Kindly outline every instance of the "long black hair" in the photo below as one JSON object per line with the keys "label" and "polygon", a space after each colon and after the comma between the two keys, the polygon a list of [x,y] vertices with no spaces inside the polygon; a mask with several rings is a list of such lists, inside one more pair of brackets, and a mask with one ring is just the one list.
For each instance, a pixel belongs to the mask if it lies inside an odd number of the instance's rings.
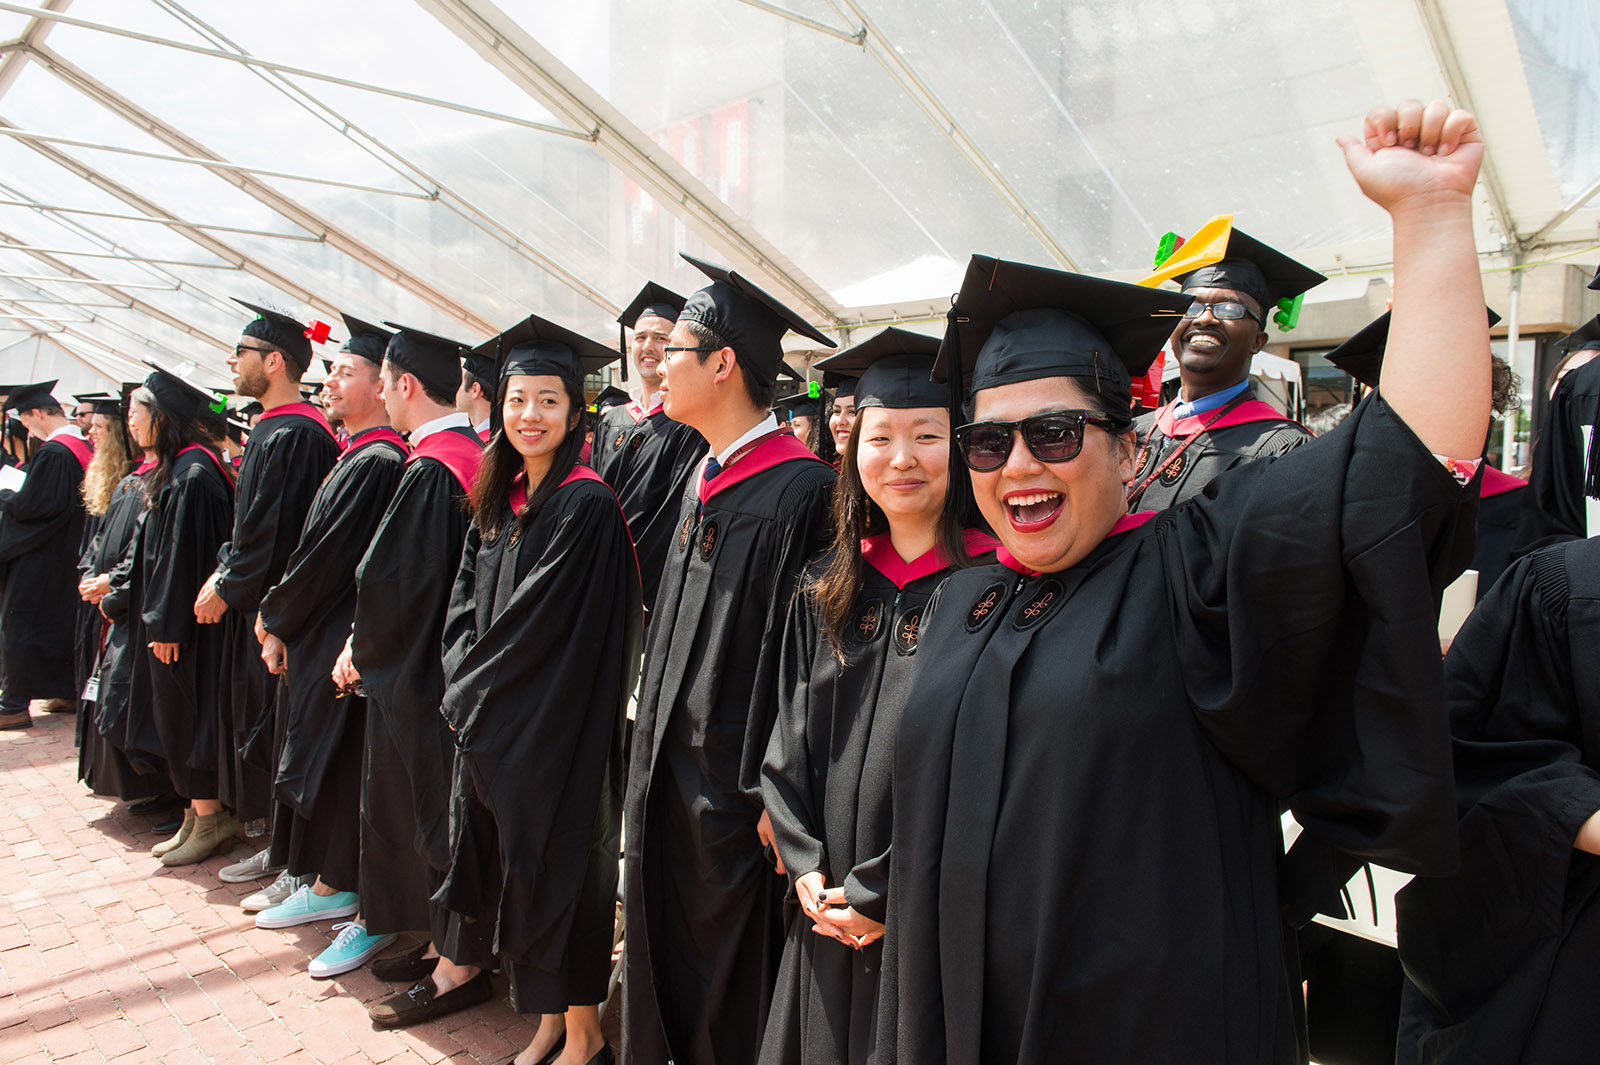
{"label": "long black hair", "polygon": [[153,458],[156,464],[145,476],[144,484],[147,508],[153,508],[160,493],[171,480],[173,464],[179,453],[188,446],[197,444],[210,452],[224,471],[228,468],[222,456],[195,419],[178,419],[161,406],[152,392],[143,386],[132,393],[130,402],[137,402],[149,409],[154,443],[146,452],[147,459]]}
{"label": "long black hair", "polygon": [[[525,470],[525,460],[508,439],[503,422],[503,408],[510,380],[509,376],[501,380],[496,390],[492,412],[496,425],[473,483],[469,498],[474,522],[482,539],[492,541],[500,535],[508,509],[507,504],[515,478]],[[561,380],[569,401],[565,435],[553,454],[550,467],[538,485],[528,487],[528,502],[522,514],[516,518],[512,536],[519,534],[577,464],[585,439],[583,429],[584,397],[581,381],[563,376]]]}

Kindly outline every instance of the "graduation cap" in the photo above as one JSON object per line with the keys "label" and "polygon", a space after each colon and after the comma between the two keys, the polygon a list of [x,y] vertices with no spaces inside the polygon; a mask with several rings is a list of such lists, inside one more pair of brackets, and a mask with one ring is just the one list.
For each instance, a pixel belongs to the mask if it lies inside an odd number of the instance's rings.
{"label": "graduation cap", "polygon": [[[1557,341],[1557,347],[1564,352],[1591,350],[1600,350],[1600,315],[1598,315],[1583,326]],[[1595,435],[1600,438],[1600,432]]]}
{"label": "graduation cap", "polygon": [[389,340],[393,334],[389,331],[348,314],[341,312],[341,317],[349,336],[341,348],[341,352],[353,354],[381,366]]}
{"label": "graduation cap", "polygon": [[324,386],[324,382],[318,381],[300,390],[303,398],[308,401],[320,394]]}
{"label": "graduation cap", "polygon": [[29,435],[28,431],[17,418],[9,416],[5,418],[5,430],[8,436],[14,439],[21,440],[26,440]]}
{"label": "graduation cap", "polygon": [[1595,277],[1588,283],[1587,288],[1591,290],[1595,290],[1600,291],[1600,266],[1597,265]]}
{"label": "graduation cap", "polygon": [[252,417],[258,417],[265,412],[264,406],[257,400],[253,399],[239,409],[240,415],[247,418]]}
{"label": "graduation cap", "polygon": [[251,427],[243,417],[236,413],[230,413],[226,416],[227,432],[229,439],[236,443],[242,443],[244,436],[251,431]]}
{"label": "graduation cap", "polygon": [[492,354],[484,355],[475,350],[465,355],[462,360],[462,368],[469,377],[479,383],[486,397],[493,399],[497,382],[497,376],[495,359]]}
{"label": "graduation cap", "polygon": [[636,328],[638,319],[644,317],[656,317],[676,322],[686,302],[685,298],[673,291],[653,282],[648,282],[616,319],[619,325],[619,350],[623,353],[621,376],[622,381],[628,380],[628,350],[626,330]]}
{"label": "graduation cap", "polygon": [[330,335],[327,323],[314,322],[310,327],[283,313],[233,297],[234,301],[254,313],[256,317],[244,327],[242,335],[262,340],[281,351],[293,361],[302,373],[309,368],[312,359],[311,342],[325,343]]}
{"label": "graduation cap", "polygon": [[821,386],[815,382],[811,382],[812,388],[779,398],[771,409],[775,413],[786,413],[789,419],[802,416],[817,419],[821,414]]}
{"label": "graduation cap", "polygon": [[1155,261],[1157,272],[1140,283],[1153,285],[1167,279],[1176,279],[1183,291],[1199,288],[1227,288],[1249,295],[1284,332],[1297,325],[1303,294],[1327,278],[1232,226],[1232,215],[1222,215],[1208,221],[1186,240],[1170,232],[1162,237]]}
{"label": "graduation cap", "polygon": [[42,407],[60,406],[51,393],[57,383],[57,379],[45,382],[1,387],[5,394],[5,400],[0,406],[0,411],[22,411]]}
{"label": "graduation cap", "polygon": [[175,420],[181,422],[200,421],[204,415],[219,414],[226,407],[225,399],[199,387],[153,362],[144,360],[153,371],[144,382],[144,387],[151,393],[160,409]]}
{"label": "graduation cap", "polygon": [[453,396],[458,390],[461,379],[461,358],[469,345],[385,320],[385,325],[395,330],[386,347],[385,357],[402,371],[409,372],[438,392]]}
{"label": "graduation cap", "polygon": [[628,403],[631,398],[627,392],[614,386],[608,386],[595,396],[594,407],[596,413],[602,413],[612,407]]}
{"label": "graduation cap", "polygon": [[498,363],[499,371],[490,380],[501,380],[512,375],[544,375],[557,376],[581,384],[585,374],[596,372],[617,358],[616,353],[607,346],[539,316],[531,315],[475,349],[473,355]]}
{"label": "graduation cap", "polygon": [[690,295],[677,320],[698,323],[714,331],[732,347],[745,372],[765,384],[774,381],[782,363],[781,337],[790,330],[831,348],[838,346],[793,311],[750,281],[735,272],[681,253],[682,258],[713,280],[712,284]]}
{"label": "graduation cap", "polygon": [[[836,395],[854,394],[856,408],[879,407],[894,409],[948,406],[948,390],[932,380],[931,373],[942,342],[937,338],[889,326],[866,340],[818,362],[817,368],[824,371],[824,381],[837,377],[841,383]],[[854,391],[845,393],[846,382]]]}
{"label": "graduation cap", "polygon": [[[1377,389],[1391,324],[1392,312],[1385,312],[1328,353],[1324,358],[1370,389]],[[1502,319],[1492,308],[1486,308],[1488,323],[1491,327]]]}
{"label": "graduation cap", "polygon": [[91,413],[107,417],[123,418],[123,399],[119,396],[115,396],[105,393],[93,393],[95,394],[74,395],[74,399],[80,404],[87,404],[90,408]]}
{"label": "graduation cap", "polygon": [[1118,409],[1131,407],[1131,378],[1147,371],[1192,299],[1180,293],[974,255],[948,316],[949,323],[932,372],[933,380],[950,382],[950,398],[958,407],[962,380],[970,373],[972,392],[1004,384],[1062,376],[1088,379],[1096,392],[1112,392]]}

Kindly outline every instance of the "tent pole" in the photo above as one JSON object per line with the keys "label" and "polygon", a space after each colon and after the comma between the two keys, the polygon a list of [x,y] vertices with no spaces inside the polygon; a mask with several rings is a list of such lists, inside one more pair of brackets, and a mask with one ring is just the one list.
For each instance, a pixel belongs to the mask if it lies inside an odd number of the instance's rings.
{"label": "tent pole", "polygon": [[[1515,371],[1517,362],[1520,333],[1520,323],[1523,253],[1519,246],[1513,249],[1508,314],[1507,354],[1506,361]],[[1509,473],[1516,464],[1514,451],[1515,447],[1517,415],[1515,411],[1507,411],[1502,419],[1501,469]]]}

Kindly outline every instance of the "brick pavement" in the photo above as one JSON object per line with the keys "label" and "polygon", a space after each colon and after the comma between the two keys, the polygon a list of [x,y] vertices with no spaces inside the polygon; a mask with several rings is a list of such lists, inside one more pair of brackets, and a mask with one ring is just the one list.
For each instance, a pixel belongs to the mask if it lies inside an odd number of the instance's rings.
{"label": "brick pavement", "polygon": [[499,977],[496,998],[484,1006],[401,1032],[376,1031],[366,1017],[366,1005],[401,989],[375,980],[365,969],[320,982],[305,974],[306,963],[331,940],[330,922],[279,931],[259,930],[236,903],[260,884],[222,884],[216,870],[251,853],[245,843],[198,866],[166,870],[147,851],[156,839],[147,818],[129,813],[124,805],[93,796],[77,781],[72,715],[36,713],[32,730],[0,733],[0,1063],[33,1062],[193,1065],[203,1062],[292,1065],[378,1063],[499,1063],[527,1044],[534,1026],[510,1010]]}

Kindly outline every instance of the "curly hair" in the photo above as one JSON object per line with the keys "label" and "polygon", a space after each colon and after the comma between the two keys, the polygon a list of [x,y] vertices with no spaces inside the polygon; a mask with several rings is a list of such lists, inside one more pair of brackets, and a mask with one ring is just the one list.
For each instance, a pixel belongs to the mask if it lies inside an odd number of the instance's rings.
{"label": "curly hair", "polygon": [[131,455],[124,420],[119,416],[95,414],[94,418],[102,420],[106,423],[89,465],[85,471],[80,491],[87,511],[91,515],[100,516],[106,513],[114,490],[135,464]]}

